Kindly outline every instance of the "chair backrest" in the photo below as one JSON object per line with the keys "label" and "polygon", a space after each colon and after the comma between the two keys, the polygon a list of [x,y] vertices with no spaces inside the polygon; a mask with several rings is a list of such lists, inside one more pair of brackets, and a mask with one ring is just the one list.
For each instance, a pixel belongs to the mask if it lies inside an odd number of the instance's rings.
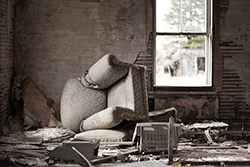
{"label": "chair backrest", "polygon": [[137,117],[133,120],[146,120],[148,117],[148,104],[146,84],[146,74],[145,72],[146,70],[144,66],[133,66],[129,68],[129,71],[127,75],[126,75],[118,81],[108,88],[107,93],[107,107],[115,106],[119,106],[128,108],[132,110],[136,113],[137,113]]}

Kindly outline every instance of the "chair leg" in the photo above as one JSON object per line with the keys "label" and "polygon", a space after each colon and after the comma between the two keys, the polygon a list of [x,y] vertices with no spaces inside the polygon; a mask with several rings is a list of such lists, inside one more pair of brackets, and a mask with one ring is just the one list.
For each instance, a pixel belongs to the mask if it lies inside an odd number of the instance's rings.
{"label": "chair leg", "polygon": [[170,164],[173,160],[173,151],[174,135],[174,118],[172,115],[169,119],[169,123],[168,134],[168,158]]}

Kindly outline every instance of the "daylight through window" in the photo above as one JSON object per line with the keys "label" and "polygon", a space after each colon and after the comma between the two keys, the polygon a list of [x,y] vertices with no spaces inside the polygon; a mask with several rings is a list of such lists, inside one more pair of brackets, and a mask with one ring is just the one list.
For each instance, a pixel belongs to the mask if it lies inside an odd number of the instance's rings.
{"label": "daylight through window", "polygon": [[156,20],[155,31],[156,29],[155,38],[155,86],[179,86],[188,87],[192,86],[194,87],[211,86],[212,76],[211,78],[212,68],[212,62],[211,43],[212,39],[211,10],[211,0],[156,0]]}

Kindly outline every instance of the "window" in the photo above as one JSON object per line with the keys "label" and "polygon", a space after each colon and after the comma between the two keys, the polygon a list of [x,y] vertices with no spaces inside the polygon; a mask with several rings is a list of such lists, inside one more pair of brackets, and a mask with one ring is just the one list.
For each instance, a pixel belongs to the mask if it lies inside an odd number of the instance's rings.
{"label": "window", "polygon": [[212,0],[156,0],[155,23],[155,85],[160,86],[194,87],[200,87],[211,86],[212,80],[212,52],[211,43],[212,39],[211,6]]}

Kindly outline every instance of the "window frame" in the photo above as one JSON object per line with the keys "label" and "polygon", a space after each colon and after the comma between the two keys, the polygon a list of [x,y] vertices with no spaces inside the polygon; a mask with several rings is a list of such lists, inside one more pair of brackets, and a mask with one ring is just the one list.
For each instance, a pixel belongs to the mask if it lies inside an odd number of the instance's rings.
{"label": "window frame", "polygon": [[[213,54],[213,0],[206,0],[206,32],[196,33],[198,32],[179,32],[181,33],[173,32],[157,32],[156,29],[156,19],[157,21],[156,14],[156,1],[158,0],[154,0],[153,15],[153,58],[153,87],[156,88],[161,88],[177,90],[179,89],[182,90],[186,90],[188,89],[193,90],[198,88],[199,89],[205,89],[203,90],[211,89],[213,86],[213,80],[212,76],[213,70],[213,64],[212,60]],[[206,37],[205,44],[206,42],[206,48],[205,50],[206,54],[206,58],[205,69],[208,69],[204,72],[206,72],[206,77],[207,81],[209,78],[209,84],[205,86],[166,86],[156,85],[156,38],[158,35],[161,36],[174,35],[178,36],[185,35],[205,35]]]}

